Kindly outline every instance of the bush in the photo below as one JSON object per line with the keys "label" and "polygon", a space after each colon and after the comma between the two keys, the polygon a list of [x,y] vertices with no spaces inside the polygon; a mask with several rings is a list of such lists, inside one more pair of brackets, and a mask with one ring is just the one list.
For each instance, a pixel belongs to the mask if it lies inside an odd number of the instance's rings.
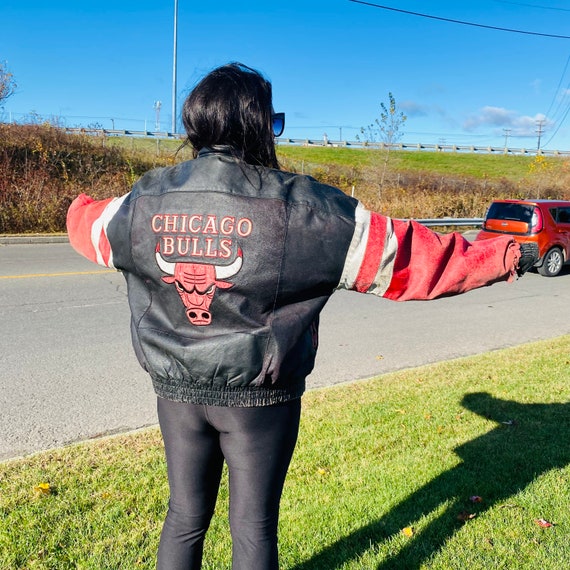
{"label": "bush", "polygon": [[367,208],[397,218],[481,218],[492,200],[502,198],[533,198],[570,199],[569,176],[560,175],[560,170],[549,170],[547,175],[543,166],[539,172],[532,163],[528,173],[517,181],[503,177],[494,178],[471,176],[461,176],[416,170],[390,170],[382,177],[382,166],[374,163],[356,166],[333,164],[312,164],[303,161],[301,170],[297,161],[286,158],[281,160],[282,166],[286,169],[311,175],[322,182],[337,187],[361,200]]}
{"label": "bush", "polygon": [[[536,197],[570,199],[570,162],[557,159],[521,157],[452,156],[444,153],[392,152],[388,170],[384,173],[382,155],[379,151],[290,147],[278,150],[283,169],[312,175],[320,181],[337,187],[362,201],[366,207],[396,218],[482,217],[492,199]],[[23,233],[64,232],[67,209],[73,198],[83,191],[98,200],[126,193],[143,173],[154,167],[169,165],[189,157],[190,148],[178,153],[179,141],[142,139],[70,134],[49,124],[17,125],[0,124],[0,234]]]}
{"label": "bush", "polygon": [[143,173],[154,166],[154,162],[128,156],[125,151],[105,144],[105,141],[88,135],[72,135],[50,125],[14,125],[0,124],[0,233],[53,232],[65,232],[65,220],[67,209],[73,198],[81,192],[85,192],[98,199],[121,195],[128,191],[136,179]]}

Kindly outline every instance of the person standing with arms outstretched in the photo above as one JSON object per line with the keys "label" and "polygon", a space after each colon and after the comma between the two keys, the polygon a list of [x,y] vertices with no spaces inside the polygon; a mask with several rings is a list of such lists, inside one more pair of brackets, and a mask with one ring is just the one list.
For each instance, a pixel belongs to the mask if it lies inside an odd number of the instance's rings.
{"label": "person standing with arms outstretched", "polygon": [[201,568],[204,538],[214,510],[224,460],[228,464],[233,570],[278,570],[277,526],[283,485],[297,439],[302,395],[317,352],[319,314],[335,290],[346,289],[401,301],[453,295],[499,281],[511,281],[537,261],[533,252],[522,251],[510,236],[470,244],[459,233],[442,236],[414,222],[395,220],[367,210],[360,202],[312,178],[279,170],[274,139],[283,132],[285,115],[273,111],[271,83],[259,72],[237,62],[214,69],[197,84],[184,103],[182,119],[195,159],[147,172],[124,197],[98,201],[80,194],[68,211],[68,235],[73,248],[92,261],[122,271],[127,282],[133,346],[138,360],[151,377],[157,396],[159,421],[165,447],[170,493],[169,507],[161,536],[158,554],[158,570],[193,570]]}

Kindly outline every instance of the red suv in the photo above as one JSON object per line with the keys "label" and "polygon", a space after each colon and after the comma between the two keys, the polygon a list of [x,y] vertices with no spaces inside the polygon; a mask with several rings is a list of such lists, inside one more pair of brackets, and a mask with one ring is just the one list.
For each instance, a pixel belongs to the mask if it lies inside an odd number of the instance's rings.
{"label": "red suv", "polygon": [[538,244],[540,258],[535,266],[541,275],[552,277],[557,275],[565,263],[570,262],[570,201],[550,200],[496,200],[490,205],[485,216],[482,229],[477,236],[476,240],[487,239],[502,234],[512,235],[519,242],[533,242]]}

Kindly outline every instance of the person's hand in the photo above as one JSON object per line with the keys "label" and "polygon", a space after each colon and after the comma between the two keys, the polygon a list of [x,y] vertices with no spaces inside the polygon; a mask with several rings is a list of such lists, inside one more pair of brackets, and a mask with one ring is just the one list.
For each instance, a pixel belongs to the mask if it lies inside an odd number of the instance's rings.
{"label": "person's hand", "polygon": [[538,245],[535,243],[528,242],[530,243],[520,243],[520,250],[521,254],[516,271],[519,277],[532,268],[539,258],[539,254]]}

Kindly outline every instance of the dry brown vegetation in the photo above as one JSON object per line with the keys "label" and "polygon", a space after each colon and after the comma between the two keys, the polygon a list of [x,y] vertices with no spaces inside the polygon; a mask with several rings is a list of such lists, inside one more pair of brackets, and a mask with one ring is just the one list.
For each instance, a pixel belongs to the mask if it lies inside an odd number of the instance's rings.
{"label": "dry brown vegetation", "polygon": [[[407,168],[400,163],[392,166],[384,178],[384,183],[380,185],[382,161],[357,167],[334,164],[328,165],[303,165],[302,171],[326,183],[339,187],[348,194],[352,194],[371,209],[396,218],[482,218],[492,199],[507,198],[535,198],[570,199],[570,164],[560,159],[549,159],[540,156],[530,157],[518,174],[507,177],[501,175],[487,176],[468,175]],[[281,164],[287,169],[301,172],[298,161],[284,160]],[[473,161],[484,157],[473,155]]]}
{"label": "dry brown vegetation", "polygon": [[[322,149],[315,154],[308,149],[279,148],[280,162],[285,169],[310,174],[321,181],[338,187],[361,200],[367,207],[394,217],[405,218],[482,217],[491,199],[503,197],[519,198],[534,197],[570,199],[570,168],[567,160],[525,156],[524,162],[514,161],[515,157],[505,157],[508,163],[495,156],[492,172],[484,157],[474,155],[470,158],[464,156],[448,157],[443,165],[433,153],[408,152],[391,155],[383,184],[379,183],[385,159],[378,151]],[[188,150],[178,154],[179,141],[166,142],[71,134],[49,125],[14,125],[0,124],[0,234],[64,232],[66,211],[72,199],[83,191],[98,199],[124,194],[146,170],[188,158]],[[483,175],[477,169],[478,164],[484,164]],[[299,161],[299,154],[310,159]],[[450,160],[456,162],[454,168],[450,168]]]}
{"label": "dry brown vegetation", "polygon": [[0,124],[0,233],[25,233],[60,232],[65,231],[65,220],[67,209],[73,198],[83,191],[97,199],[121,195],[128,191],[137,178],[149,169],[157,165],[172,162],[172,156],[160,160],[148,153],[144,154],[131,152],[109,144],[104,138],[85,135],[71,135],[49,125],[14,125]]}

